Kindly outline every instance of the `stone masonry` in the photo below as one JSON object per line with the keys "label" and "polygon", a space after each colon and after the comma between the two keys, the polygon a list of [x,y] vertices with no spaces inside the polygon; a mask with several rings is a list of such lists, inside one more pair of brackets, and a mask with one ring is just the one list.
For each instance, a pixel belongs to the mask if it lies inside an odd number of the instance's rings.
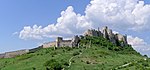
{"label": "stone masonry", "polygon": [[78,36],[77,35],[73,37],[72,40],[63,40],[63,38],[61,37],[57,37],[56,40],[57,41],[45,43],[42,45],[42,48],[55,47],[66,47],[66,46],[70,47],[74,47],[78,45],[79,41],[80,40]]}
{"label": "stone masonry", "polygon": [[114,44],[116,44],[116,45],[124,47],[124,46],[128,45],[127,40],[127,36],[125,35],[118,34],[114,34],[111,29],[109,29],[107,26],[103,27],[101,31],[100,31],[98,27],[98,30],[92,29],[88,29],[88,30],[84,32],[83,36],[81,34],[80,38],[78,35],[72,36],[74,37],[70,40],[63,40],[63,39],[62,37],[58,37],[57,36],[56,41],[45,43],[42,45],[36,48],[31,49],[27,50],[29,49],[24,50],[20,50],[11,52],[7,52],[2,54],[0,54],[0,58],[9,58],[16,57],[16,56],[24,54],[29,52],[33,52],[41,48],[57,47],[67,47],[65,46],[71,47],[75,47],[79,46],[79,42],[82,37],[86,36],[100,36],[105,38]]}
{"label": "stone masonry", "polygon": [[123,46],[121,47],[128,45],[127,40],[127,36],[125,35],[118,34],[114,34],[111,29],[109,29],[107,26],[103,27],[101,31],[100,31],[98,27],[98,30],[93,29],[85,31],[84,34],[84,36],[101,36],[105,38],[114,44],[118,45],[119,46]]}
{"label": "stone masonry", "polygon": [[27,49],[23,50],[20,50],[16,51],[8,52],[1,54],[0,53],[0,58],[11,58],[24,54],[29,52],[29,50]]}

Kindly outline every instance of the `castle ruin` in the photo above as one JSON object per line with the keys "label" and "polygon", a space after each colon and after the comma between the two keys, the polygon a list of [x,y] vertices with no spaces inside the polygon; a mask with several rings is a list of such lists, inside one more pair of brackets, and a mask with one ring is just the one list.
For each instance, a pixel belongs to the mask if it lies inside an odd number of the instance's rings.
{"label": "castle ruin", "polygon": [[100,31],[98,27],[98,30],[93,29],[85,31],[84,34],[84,36],[100,36],[105,38],[114,44],[118,45],[119,46],[123,46],[121,47],[128,45],[127,40],[127,36],[125,35],[118,34],[114,34],[111,29],[109,29],[107,26],[103,27],[101,31]]}
{"label": "castle ruin", "polygon": [[29,52],[29,50],[27,49],[23,50],[20,50],[16,51],[8,52],[1,54],[0,53],[0,58],[11,58],[24,54]]}
{"label": "castle ruin", "polygon": [[[67,47],[65,46],[71,47],[75,47],[79,46],[79,43],[81,38],[77,35],[75,36],[70,40],[63,40],[63,38],[61,37],[57,37],[55,41],[51,42],[45,43],[42,45],[36,48],[30,49],[20,50],[11,52],[7,52],[2,54],[0,54],[0,58],[10,58],[15,57],[19,55],[25,54],[31,52],[33,52],[41,48],[57,47]],[[124,47],[124,46],[128,45],[127,40],[127,36],[125,35],[118,34],[114,34],[111,29],[109,29],[107,26],[103,27],[101,31],[100,31],[98,27],[98,30],[93,29],[89,29],[86,31],[84,33],[82,37],[87,36],[95,36],[100,37],[100,36],[105,38],[114,44],[118,46]]]}
{"label": "castle ruin", "polygon": [[77,35],[73,37],[72,40],[63,40],[63,38],[62,37],[58,37],[57,36],[56,41],[45,43],[41,46],[42,48],[55,47],[66,47],[66,46],[70,47],[74,47],[78,45],[79,40],[80,40],[78,36]]}

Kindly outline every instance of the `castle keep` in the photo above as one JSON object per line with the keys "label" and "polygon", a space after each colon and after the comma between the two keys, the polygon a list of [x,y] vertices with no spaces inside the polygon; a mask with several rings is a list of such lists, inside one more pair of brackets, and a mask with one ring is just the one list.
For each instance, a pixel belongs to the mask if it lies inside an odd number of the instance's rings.
{"label": "castle keep", "polygon": [[[77,37],[79,36],[78,35],[74,36],[71,40],[63,40],[63,38],[61,37],[57,37],[55,41],[51,42],[45,43],[42,45],[36,48],[31,49],[21,50],[11,52],[7,52],[2,54],[0,54],[0,58],[9,58],[16,57],[16,56],[24,54],[29,52],[33,52],[41,48],[57,47],[67,47],[65,46],[71,47],[75,47],[79,46],[79,44],[81,37]],[[127,36],[125,35],[118,34],[114,34],[111,29],[110,29],[106,26],[101,29],[103,30],[99,30],[99,27],[98,30],[93,29],[89,29],[86,31],[84,33],[82,37],[89,36],[95,36],[99,37],[100,36],[105,38],[114,44],[118,46],[124,47],[124,46],[128,45],[127,40]]]}

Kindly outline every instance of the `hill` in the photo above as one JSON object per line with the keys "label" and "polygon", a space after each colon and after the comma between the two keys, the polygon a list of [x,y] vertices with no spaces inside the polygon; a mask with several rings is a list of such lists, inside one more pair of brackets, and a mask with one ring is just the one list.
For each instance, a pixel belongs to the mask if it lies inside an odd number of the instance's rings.
{"label": "hill", "polygon": [[123,47],[112,44],[112,42],[111,42],[106,39],[102,37],[86,36],[86,37],[81,39],[80,44],[80,46],[76,47],[58,47],[42,48],[34,52],[30,52],[26,54],[18,56],[14,58],[10,58],[0,59],[0,70],[62,70],[60,69],[69,70],[150,70],[150,59],[146,57],[142,56],[138,53],[129,45]]}

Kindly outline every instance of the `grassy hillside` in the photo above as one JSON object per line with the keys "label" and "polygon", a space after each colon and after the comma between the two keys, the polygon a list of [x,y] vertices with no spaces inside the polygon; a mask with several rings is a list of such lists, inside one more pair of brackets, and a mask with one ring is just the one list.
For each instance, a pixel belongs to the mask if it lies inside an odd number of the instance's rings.
{"label": "grassy hillside", "polygon": [[122,47],[114,45],[105,39],[101,37],[86,37],[80,41],[80,46],[75,48],[64,47],[58,48],[51,48],[41,49],[35,52],[30,53],[22,55],[23,56],[18,56],[14,58],[0,59],[0,70],[62,70],[60,69],[69,70],[150,70],[150,59],[146,59],[134,50],[133,50],[131,46],[128,46]]}

